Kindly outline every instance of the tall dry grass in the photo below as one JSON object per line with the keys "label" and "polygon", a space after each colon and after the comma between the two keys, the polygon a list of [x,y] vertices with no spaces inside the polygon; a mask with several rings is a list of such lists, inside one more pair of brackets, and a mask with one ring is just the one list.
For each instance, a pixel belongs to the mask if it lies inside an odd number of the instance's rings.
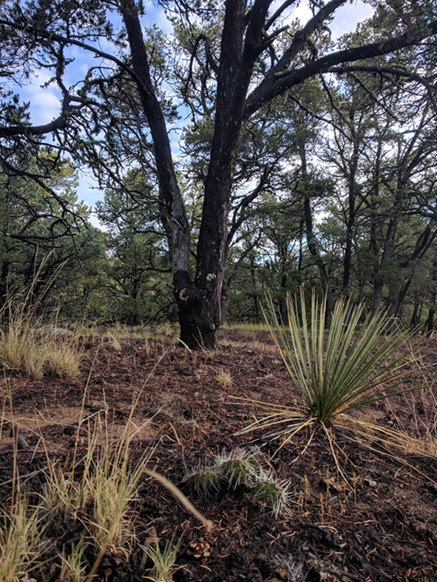
{"label": "tall dry grass", "polygon": [[[0,490],[8,484],[12,491],[10,498],[16,501],[0,515],[0,582],[25,582],[34,569],[40,580],[48,568],[55,572],[61,582],[91,582],[97,578],[103,560],[107,555],[129,557],[133,547],[140,547],[135,526],[137,493],[144,480],[155,478],[162,484],[192,513],[208,527],[210,523],[196,510],[176,486],[147,467],[152,449],[139,456],[132,439],[146,424],[137,427],[131,419],[140,401],[141,390],[133,403],[130,414],[120,436],[106,410],[102,408],[96,422],[88,425],[85,411],[86,389],[85,391],[72,456],[65,467],[50,454],[50,448],[41,435],[45,453],[44,468],[38,472],[43,483],[39,491],[30,497],[38,503],[32,507],[25,496],[18,493],[24,488],[19,474],[16,451],[13,457],[12,481],[0,483]],[[60,548],[56,559],[46,549],[54,546],[58,538],[70,531],[77,532],[74,544]],[[169,561],[157,553],[150,557],[154,560],[156,572]],[[9,425],[15,426],[11,395],[8,396],[11,408]],[[172,564],[168,564],[169,572],[173,571]],[[148,383],[149,375],[142,388]],[[0,440],[2,426],[0,421]]]}
{"label": "tall dry grass", "polygon": [[11,296],[0,310],[0,371],[18,371],[33,379],[39,379],[46,375],[50,375],[66,379],[72,379],[80,373],[80,364],[82,357],[82,352],[77,341],[72,333],[58,327],[55,317],[54,325],[44,325],[45,314],[41,315],[41,301],[51,282],[50,281],[38,300],[34,301],[33,284],[25,295]]}

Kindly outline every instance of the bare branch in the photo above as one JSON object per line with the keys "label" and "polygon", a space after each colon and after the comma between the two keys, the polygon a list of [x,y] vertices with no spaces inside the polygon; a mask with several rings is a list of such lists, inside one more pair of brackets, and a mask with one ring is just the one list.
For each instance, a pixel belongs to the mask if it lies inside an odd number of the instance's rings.
{"label": "bare branch", "polygon": [[296,3],[296,0],[286,0],[283,4],[279,6],[279,7],[269,20],[267,22],[265,26],[265,30],[267,31],[269,29],[288,7]]}
{"label": "bare branch", "polygon": [[[325,17],[321,17],[322,9],[306,26],[300,33],[298,40],[294,40],[291,46],[277,64],[247,99],[244,116],[246,120],[264,105],[287,90],[301,83],[307,79],[317,74],[331,72],[336,65],[385,55],[416,44],[425,39],[437,34],[437,21],[432,22],[424,29],[415,33],[410,31],[388,40],[381,41],[358,47],[336,51],[311,62],[301,68],[288,70],[285,65],[290,62],[287,55],[291,52],[299,50],[303,44],[303,35],[308,26],[315,21],[322,22]],[[331,12],[335,10],[336,1],[334,0],[325,6],[326,10],[331,4]],[[338,0],[337,5],[343,3]]]}
{"label": "bare branch", "polygon": [[395,67],[368,66],[360,65],[349,65],[351,66],[334,67],[329,71],[337,74],[341,74],[353,72],[371,72],[379,74],[386,74],[401,77],[409,78],[418,82],[425,86],[428,92],[429,97],[434,109],[437,114],[437,102],[434,94],[437,93],[437,86],[431,83],[424,77],[418,73]]}

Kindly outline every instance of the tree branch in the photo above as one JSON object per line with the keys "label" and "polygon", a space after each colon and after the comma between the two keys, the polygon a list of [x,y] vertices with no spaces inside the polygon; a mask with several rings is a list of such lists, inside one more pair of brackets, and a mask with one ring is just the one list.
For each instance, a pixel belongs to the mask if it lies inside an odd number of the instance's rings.
{"label": "tree branch", "polygon": [[421,31],[414,33],[410,31],[391,39],[368,44],[363,46],[340,50],[322,57],[305,65],[301,68],[288,70],[286,68],[290,61],[288,54],[299,50],[303,44],[306,31],[312,22],[312,31],[328,14],[320,15],[330,7],[332,13],[342,0],[331,0],[300,32],[299,38],[294,40],[290,47],[274,68],[270,70],[267,76],[247,98],[244,115],[245,121],[264,105],[294,86],[317,74],[331,72],[332,68],[340,64],[382,56],[416,44],[425,39],[437,34],[437,20],[431,23]]}
{"label": "tree branch", "polygon": [[416,81],[424,85],[427,90],[434,109],[437,114],[437,104],[434,93],[437,93],[437,86],[432,84],[424,77],[418,73],[395,67],[369,66],[360,65],[350,65],[352,66],[334,67],[329,71],[337,74],[341,74],[353,72],[373,72],[373,73],[393,75],[399,77],[405,77]]}

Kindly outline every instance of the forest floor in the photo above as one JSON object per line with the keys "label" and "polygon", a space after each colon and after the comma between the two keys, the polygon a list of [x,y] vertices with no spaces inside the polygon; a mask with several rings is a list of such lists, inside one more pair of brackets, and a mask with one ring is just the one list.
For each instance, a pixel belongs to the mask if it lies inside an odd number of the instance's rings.
{"label": "forest floor", "polygon": [[[212,522],[212,529],[205,528],[163,485],[145,475],[132,507],[133,541],[121,558],[108,554],[99,568],[96,580],[140,580],[152,574],[142,548],[153,538],[182,540],[175,564],[181,566],[173,576],[175,581],[248,582],[308,580],[349,581],[437,581],[437,457],[404,453],[370,440],[335,435],[336,464],[327,435],[320,428],[310,441],[310,431],[302,431],[278,451],[281,440],[272,441],[259,432],[236,437],[236,433],[258,416],[255,400],[293,406],[302,402],[267,331],[246,328],[224,328],[218,353],[190,352],[171,337],[151,334],[150,339],[128,337],[104,344],[98,336],[83,339],[84,356],[81,376],[72,382],[55,379],[29,380],[16,373],[0,379],[0,393],[3,403],[0,442],[0,498],[4,503],[11,495],[13,463],[17,464],[21,482],[40,490],[48,456],[67,465],[73,450],[85,449],[90,427],[98,432],[108,417],[115,436],[130,424],[135,455],[150,450],[148,466],[177,484],[197,508]],[[259,463],[290,485],[289,511],[277,516],[243,485],[234,489],[223,484],[218,490],[199,496],[183,483],[188,472],[203,469],[215,456],[242,450],[251,451],[258,447]],[[429,387],[367,407],[364,412],[366,420],[417,437],[424,447],[433,437],[435,446],[437,386],[432,387],[433,366],[437,361],[437,342],[431,338],[421,344],[422,379]],[[60,580],[58,569],[48,565],[31,573],[38,582]],[[52,532],[52,546],[59,552],[77,532]],[[14,454],[13,425],[29,444]],[[241,403],[230,397],[241,397],[253,401]],[[132,415],[131,410],[134,399],[138,402]],[[341,477],[339,466],[348,483]]]}

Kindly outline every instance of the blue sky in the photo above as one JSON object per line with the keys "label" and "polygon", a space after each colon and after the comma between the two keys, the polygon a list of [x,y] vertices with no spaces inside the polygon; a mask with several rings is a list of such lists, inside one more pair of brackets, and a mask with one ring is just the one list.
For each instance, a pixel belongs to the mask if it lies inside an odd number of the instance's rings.
{"label": "blue sky", "polygon": [[[59,115],[60,106],[59,97],[59,92],[53,84],[43,88],[42,85],[48,81],[50,76],[47,71],[43,70],[32,78],[30,83],[20,91],[23,99],[30,102],[30,113],[32,122],[37,125],[47,123]],[[358,22],[361,22],[372,15],[374,9],[360,0],[339,7],[331,26],[333,39],[337,38],[343,34],[354,31]],[[81,172],[78,197],[91,207],[96,201],[103,198],[103,193],[97,188],[92,176]],[[143,20],[144,26],[149,27],[154,23],[166,33],[170,33],[172,29],[162,10],[158,9],[156,5],[148,0],[145,2],[146,14]],[[66,80],[66,85],[73,85],[86,71],[94,59],[86,57],[83,52],[76,48],[72,48],[70,55],[75,58],[74,67],[71,67],[72,73]],[[307,3],[303,2],[291,10],[286,21],[299,18],[304,24],[312,15]],[[101,44],[102,50],[111,51],[113,47]],[[93,218],[92,222],[98,226],[97,218]],[[273,6],[279,5],[282,0],[277,0]],[[172,139],[177,140],[176,134],[172,132]],[[177,147],[177,141],[173,144]],[[114,24],[118,24],[115,19]]]}

